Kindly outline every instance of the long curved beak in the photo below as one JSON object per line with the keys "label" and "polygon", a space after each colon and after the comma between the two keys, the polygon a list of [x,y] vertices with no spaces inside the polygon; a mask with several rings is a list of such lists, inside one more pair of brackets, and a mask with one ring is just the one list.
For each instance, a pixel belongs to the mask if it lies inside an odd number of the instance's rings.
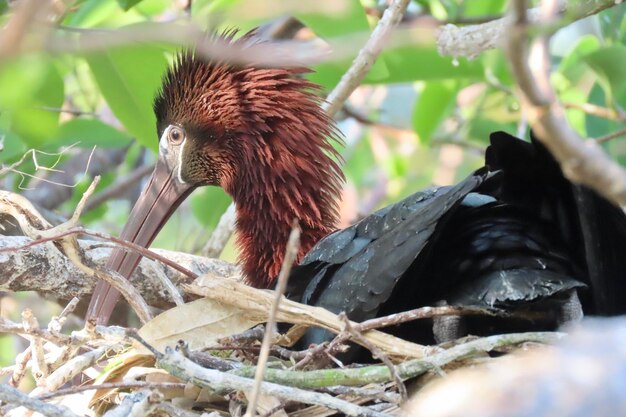
{"label": "long curved beak", "polygon": [[[129,218],[119,237],[144,247],[149,247],[153,240],[172,214],[195,187],[191,185],[181,182],[175,173],[175,169],[160,152],[159,157],[150,179],[133,208]],[[88,308],[86,318],[96,318],[98,324],[106,324],[109,319],[116,304],[120,297],[120,293],[104,281],[99,281],[96,286]],[[116,271],[128,279],[139,263],[141,256],[133,252],[129,252],[121,248],[115,248],[106,264],[107,268]]]}

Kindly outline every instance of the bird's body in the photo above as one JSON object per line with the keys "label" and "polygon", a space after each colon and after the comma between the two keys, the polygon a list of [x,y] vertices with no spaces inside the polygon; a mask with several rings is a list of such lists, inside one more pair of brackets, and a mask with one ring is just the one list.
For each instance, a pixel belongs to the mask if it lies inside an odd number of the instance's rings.
{"label": "bird's body", "polygon": [[[300,75],[306,70],[261,68],[207,61],[183,52],[165,77],[163,87],[155,102],[161,153],[152,178],[134,209],[121,236],[147,247],[172,212],[194,188],[205,185],[221,185],[233,198],[237,211],[237,238],[241,251],[241,263],[248,282],[256,287],[271,287],[278,274],[293,219],[298,219],[302,230],[301,263],[292,273],[290,297],[337,312],[345,310],[352,319],[361,320],[405,309],[440,303],[489,306],[510,309],[536,308],[558,322],[564,306],[571,305],[578,289],[582,291],[583,308],[591,313],[612,314],[626,310],[621,298],[626,292],[621,252],[626,245],[626,220],[622,212],[588,190],[576,189],[566,180],[544,149],[502,133],[493,134],[485,167],[455,186],[423,191],[371,215],[354,226],[334,233],[342,176],[333,142],[339,141],[335,125],[321,110],[314,86]],[[99,284],[88,313],[105,321],[115,305],[116,295]],[[128,276],[139,259],[118,250],[108,265]],[[234,41],[230,33],[224,38],[237,47],[254,47],[253,33]],[[609,229],[618,233],[614,240],[601,235]],[[446,330],[436,326],[434,331],[445,338]],[[309,340],[318,342],[325,336],[320,333]],[[602,213],[603,219],[592,219],[593,213]],[[460,332],[458,325],[450,334]]]}
{"label": "bird's body", "polygon": [[[463,319],[458,332],[487,333],[494,331],[553,328],[567,321],[581,317],[581,306],[587,314],[617,314],[626,311],[626,304],[617,294],[626,295],[624,263],[613,256],[603,260],[596,252],[612,253],[626,246],[626,219],[621,210],[612,206],[591,191],[574,186],[563,177],[556,163],[542,146],[535,142],[528,143],[502,132],[492,134],[485,167],[454,186],[434,188],[419,192],[398,203],[386,207],[348,228],[334,233],[321,240],[307,255],[292,275],[291,295],[307,303],[321,306],[335,312],[344,311],[354,320],[361,321],[422,306],[449,305],[492,308],[532,313],[533,321],[514,319]],[[594,223],[598,219],[586,215],[590,205],[600,205],[604,211],[603,221],[613,227],[612,233],[600,234]],[[396,330],[406,337],[426,342],[433,338],[421,325],[410,325]],[[446,339],[445,322],[435,321],[434,332],[437,339]],[[320,342],[328,335],[319,331],[309,333],[309,342]],[[598,283],[597,276],[602,275],[605,283]],[[595,247],[596,254],[590,253],[588,246]]]}

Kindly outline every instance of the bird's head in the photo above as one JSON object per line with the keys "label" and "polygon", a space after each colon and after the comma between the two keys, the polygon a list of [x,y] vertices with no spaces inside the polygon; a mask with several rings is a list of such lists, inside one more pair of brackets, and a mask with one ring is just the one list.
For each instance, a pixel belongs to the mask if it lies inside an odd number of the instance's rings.
{"label": "bird's head", "polygon": [[[343,178],[332,142],[339,139],[334,123],[320,107],[321,100],[315,93],[317,87],[302,76],[308,70],[300,68],[269,68],[250,65],[237,65],[201,58],[191,50],[179,55],[165,76],[162,87],[154,102],[159,140],[159,155],[157,164],[150,180],[136,204],[122,233],[122,237],[147,247],[176,208],[196,187],[207,185],[221,186],[233,197],[237,208],[238,243],[241,247],[243,267],[250,283],[257,286],[268,286],[277,275],[292,220],[298,218],[303,233],[301,254],[305,254],[317,240],[332,230],[337,219],[337,203]],[[235,40],[233,32],[218,38],[243,52],[258,45],[252,32]],[[117,260],[110,266],[123,274],[131,274],[139,259],[121,251],[114,255]]]}

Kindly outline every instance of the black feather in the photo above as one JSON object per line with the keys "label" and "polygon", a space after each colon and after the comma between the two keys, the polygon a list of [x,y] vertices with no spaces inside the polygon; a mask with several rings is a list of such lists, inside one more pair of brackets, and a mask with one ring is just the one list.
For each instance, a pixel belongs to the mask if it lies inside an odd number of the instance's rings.
{"label": "black feather", "polygon": [[[290,297],[337,312],[345,311],[352,320],[361,321],[383,315],[443,302],[454,305],[493,307],[510,310],[540,309],[553,319],[558,316],[558,309],[574,290],[580,293],[585,314],[616,314],[626,312],[626,218],[622,212],[590,190],[573,186],[562,174],[557,164],[544,147],[535,140],[529,143],[502,132],[491,134],[491,144],[486,151],[486,166],[455,186],[434,188],[419,192],[396,204],[386,207],[348,228],[334,233],[321,240],[293,271],[289,291]],[[400,335],[426,343],[423,325],[415,324],[398,331]],[[304,343],[318,343],[329,337],[328,332],[317,330],[309,333]],[[490,324],[475,326],[472,330],[493,329]],[[519,323],[507,328],[506,324],[500,330],[519,329]],[[553,320],[546,327],[553,327],[561,323]]]}

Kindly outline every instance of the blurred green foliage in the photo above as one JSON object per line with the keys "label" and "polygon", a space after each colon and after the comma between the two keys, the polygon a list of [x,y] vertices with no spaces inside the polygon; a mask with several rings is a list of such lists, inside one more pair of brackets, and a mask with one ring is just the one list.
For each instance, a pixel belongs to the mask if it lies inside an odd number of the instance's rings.
{"label": "blurred green foliage", "polygon": [[[349,186],[359,201],[350,220],[363,210],[378,207],[432,183],[455,181],[480,164],[490,131],[528,132],[514,92],[516,88],[502,51],[487,51],[474,60],[439,56],[433,38],[386,48],[366,78],[363,86],[353,97],[348,107],[360,117],[341,116],[340,126],[346,137],[346,146],[342,149]],[[101,192],[142,163],[154,161],[157,141],[152,101],[176,46],[130,41],[126,45],[73,54],[48,54],[44,51],[13,56],[0,62],[0,163],[7,165],[18,160],[29,148],[57,154],[70,145],[77,144],[63,155],[63,163],[84,148],[128,150],[123,163],[106,174],[97,191]],[[384,1],[348,0],[284,2],[275,0],[195,0],[189,10],[180,3],[161,0],[76,0],[58,20],[58,26],[48,36],[75,40],[80,45],[81,34],[152,24],[157,31],[161,22],[175,22],[220,30],[234,26],[245,30],[293,16],[305,25],[302,36],[317,36],[331,46],[343,46],[357,38],[352,55],[339,61],[318,63],[309,77],[323,87],[321,94],[329,92],[343,75],[384,9]],[[575,24],[556,35],[553,51],[553,82],[560,100],[567,104],[567,116],[576,130],[586,137],[599,137],[624,128],[623,108],[626,104],[626,24],[623,18],[626,5],[620,5]],[[221,189],[209,188],[197,191],[156,240],[155,246],[198,252],[231,200]],[[431,28],[434,22],[459,23],[494,19],[506,13],[506,0],[413,0],[404,25],[418,27],[426,20]],[[117,234],[128,215],[129,202],[111,200],[82,218],[86,226]],[[3,186],[18,191],[33,184],[33,179],[12,171],[3,177]],[[61,214],[68,215],[91,180],[78,177],[72,198],[59,208]],[[617,160],[626,162],[626,146],[617,138],[604,146]],[[29,158],[18,168],[26,174],[45,178],[48,172],[36,171],[37,165]],[[0,0],[0,23],[4,24],[14,12]],[[593,115],[583,107],[590,104],[606,111],[604,116]],[[233,259],[232,247],[225,257]],[[441,177],[442,170],[452,174]]]}
{"label": "blurred green foliage", "polygon": [[[474,60],[440,56],[432,39],[386,49],[367,76],[359,98],[351,104],[355,111],[375,123],[373,127],[342,122],[342,128],[350,129],[345,150],[347,176],[361,197],[376,184],[376,170],[394,185],[376,206],[415,190],[414,182],[428,185],[438,167],[441,145],[458,143],[465,151],[456,177],[480,163],[480,150],[487,144],[489,132],[500,129],[515,132],[522,128],[519,106],[513,93],[515,87],[502,52],[490,50]],[[149,149],[147,160],[153,159],[157,146],[152,101],[175,47],[128,40],[128,44],[91,52],[63,55],[50,55],[43,52],[18,55],[0,62],[0,136],[3,140],[0,162],[7,164],[15,161],[29,148],[54,153],[74,143],[76,148],[128,148],[131,156],[115,173],[122,175],[132,170],[141,146]],[[287,14],[296,17],[310,32],[331,45],[341,45],[351,39],[364,40],[384,8],[384,2],[349,0],[294,3],[265,0],[197,0],[190,7],[161,0],[85,0],[76,2],[59,18],[59,26],[50,36],[75,36],[79,43],[81,33],[150,24],[174,20],[183,25],[190,20],[201,27],[215,29],[237,26],[243,30],[277,21]],[[590,17],[590,23],[569,31],[553,57],[553,81],[561,100],[568,104],[568,116],[574,127],[585,136],[603,136],[623,126],[623,122],[590,115],[580,108],[587,103],[602,107],[617,116],[626,103],[626,59],[624,9],[623,5]],[[461,23],[468,19],[494,19],[506,12],[506,1],[454,0],[418,0],[410,5],[406,26],[418,26],[425,16],[443,22]],[[199,191],[191,200],[190,211],[199,223],[210,232],[230,199],[219,190]],[[338,62],[321,62],[309,76],[327,92],[334,87],[358,51],[356,43],[352,54]],[[126,209],[124,205],[89,216],[94,226],[118,229]],[[35,172],[36,164],[27,162],[20,168],[31,175],[45,175]],[[606,145],[621,160],[624,146]],[[406,132],[415,134],[406,141],[393,137]],[[12,9],[4,6],[2,20],[10,19]],[[158,241],[169,247],[178,239],[162,238]],[[29,184],[21,180],[4,181],[12,186]],[[405,89],[400,98],[391,85]],[[391,124],[395,131],[376,129]],[[384,146],[386,154],[376,151],[374,146]],[[382,143],[371,137],[382,133]],[[200,244],[183,248],[191,251]],[[84,187],[75,187],[76,195]]]}

